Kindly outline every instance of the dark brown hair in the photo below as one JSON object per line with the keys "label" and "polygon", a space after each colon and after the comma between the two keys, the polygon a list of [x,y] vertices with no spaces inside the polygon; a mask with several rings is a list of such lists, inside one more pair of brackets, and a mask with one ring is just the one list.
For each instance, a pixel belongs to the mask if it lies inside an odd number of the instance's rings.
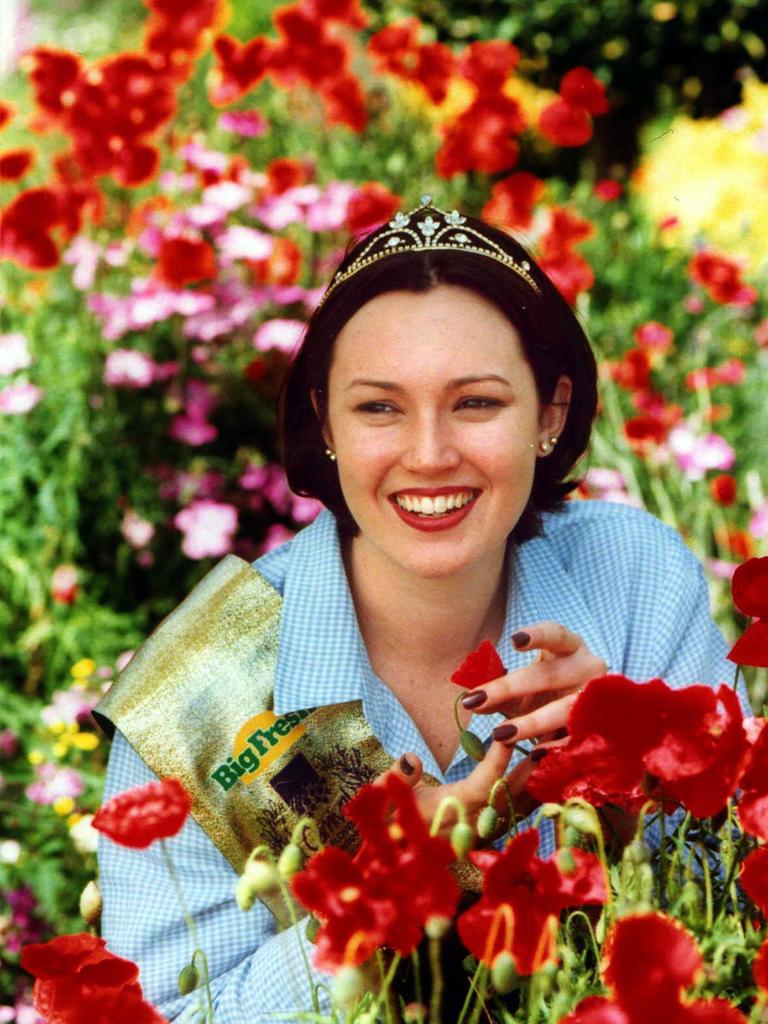
{"label": "dark brown hair", "polygon": [[[470,289],[493,303],[515,327],[536,381],[539,403],[545,405],[552,400],[558,378],[564,374],[572,380],[573,390],[566,422],[556,447],[546,458],[537,459],[532,491],[526,507],[510,536],[518,543],[541,533],[540,512],[561,510],[564,498],[579,482],[565,479],[587,447],[596,410],[596,363],[582,327],[566,301],[524,248],[511,236],[469,216],[467,224],[495,242],[519,262],[528,261],[540,293],[509,267],[485,256],[459,250],[424,250],[388,255],[357,272],[334,289],[310,319],[299,350],[282,385],[279,406],[279,434],[288,482],[295,493],[318,498],[333,512],[341,529],[354,532],[358,530],[342,495],[335,463],[326,456],[322,428],[327,409],[327,385],[335,339],[349,320],[366,303],[382,293],[399,290],[422,293],[444,283]],[[362,245],[369,242],[371,237],[349,249],[337,272],[341,272],[354,261]],[[318,400],[319,419],[310,398],[314,391]]]}

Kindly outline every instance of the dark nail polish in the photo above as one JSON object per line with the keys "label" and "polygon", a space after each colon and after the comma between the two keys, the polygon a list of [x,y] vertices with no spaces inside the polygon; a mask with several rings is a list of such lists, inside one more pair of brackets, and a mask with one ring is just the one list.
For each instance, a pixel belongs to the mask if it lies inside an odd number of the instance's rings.
{"label": "dark nail polish", "polygon": [[524,631],[518,631],[512,635],[511,640],[516,649],[520,649],[528,645],[531,639],[530,635]]}
{"label": "dark nail polish", "polygon": [[549,752],[548,748],[536,748],[530,755],[530,759],[533,763],[537,763],[544,759]]}
{"label": "dark nail polish", "polygon": [[461,699],[462,706],[466,709],[473,709],[482,705],[487,699],[487,693],[483,690],[476,690]]}
{"label": "dark nail polish", "polygon": [[402,772],[407,775],[411,775],[415,771],[415,767],[408,759],[406,755],[402,755],[399,762],[399,765]]}
{"label": "dark nail polish", "polygon": [[513,738],[519,731],[518,727],[513,724],[504,724],[497,727],[493,730],[493,739],[497,741],[505,741]]}

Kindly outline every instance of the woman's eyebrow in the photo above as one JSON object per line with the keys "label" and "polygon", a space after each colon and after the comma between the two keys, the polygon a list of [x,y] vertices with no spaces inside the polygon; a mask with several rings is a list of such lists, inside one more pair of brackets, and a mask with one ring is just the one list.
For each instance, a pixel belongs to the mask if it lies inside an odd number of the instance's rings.
{"label": "woman's eyebrow", "polygon": [[[472,375],[454,379],[446,383],[446,389],[455,389],[476,383],[491,382],[501,383],[507,386],[511,386],[511,382],[499,374],[491,373],[480,375]],[[404,389],[397,383],[388,381],[368,379],[354,379],[347,387],[346,391],[358,386],[363,386],[376,388],[387,391],[400,391]]]}

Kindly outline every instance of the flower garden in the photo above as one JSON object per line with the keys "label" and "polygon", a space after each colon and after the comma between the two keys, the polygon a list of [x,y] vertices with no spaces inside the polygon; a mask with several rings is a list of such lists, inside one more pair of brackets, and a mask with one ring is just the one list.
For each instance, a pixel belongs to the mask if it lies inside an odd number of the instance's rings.
{"label": "flower garden", "polygon": [[[393,978],[418,956],[435,967],[445,932],[457,933],[471,987],[461,1021],[615,1024],[761,1021],[768,1020],[768,775],[764,711],[768,690],[768,211],[768,70],[751,19],[762,3],[717,3],[716,32],[681,3],[632,4],[651,48],[681,26],[710,53],[740,50],[728,100],[695,106],[708,85],[691,72],[664,86],[640,119],[634,90],[650,91],[618,34],[593,51],[555,44],[547,18],[567,3],[541,4],[542,14],[481,19],[455,2],[452,34],[428,5],[334,0],[247,4],[234,0],[136,0],[129,6],[82,2],[74,19],[13,0],[0,47],[0,1006],[0,1022],[161,1021],[144,999],[135,967],[111,955],[98,938],[97,827],[110,834],[109,820],[95,819],[108,750],[89,713],[146,634],[229,551],[249,560],[283,542],[315,517],[319,503],[290,493],[277,457],[274,407],[280,376],[346,242],[432,194],[437,205],[479,215],[521,237],[582,319],[601,366],[600,414],[575,500],[614,500],[645,508],[679,531],[706,567],[713,611],[748,687],[755,717],[744,717],[730,685],[675,691],[609,676],[590,684],[574,708],[568,745],[536,767],[529,786],[558,831],[560,850],[547,861],[536,856],[535,832],[522,833],[497,853],[457,824],[450,842],[430,833],[399,786],[362,790],[347,808],[363,839],[355,859],[330,847],[308,860],[298,848],[276,863],[256,852],[237,888],[243,912],[261,894],[279,890],[316,916],[316,961],[333,971],[337,1021],[441,1021],[441,970],[402,1004]],[[163,785],[128,809],[156,843],[178,830],[186,815],[185,796]],[[605,836],[605,805],[629,810],[662,827],[658,851],[636,839],[617,853]],[[461,911],[450,863],[468,857],[484,878],[480,902]],[[214,1020],[202,954],[185,968],[179,984],[200,995],[200,1020]],[[630,721],[654,724],[626,735],[608,710],[618,701],[633,703]],[[622,113],[635,117],[636,147],[618,146]],[[340,877],[357,879],[358,899],[332,900]],[[305,1019],[324,1021],[308,985]]]}

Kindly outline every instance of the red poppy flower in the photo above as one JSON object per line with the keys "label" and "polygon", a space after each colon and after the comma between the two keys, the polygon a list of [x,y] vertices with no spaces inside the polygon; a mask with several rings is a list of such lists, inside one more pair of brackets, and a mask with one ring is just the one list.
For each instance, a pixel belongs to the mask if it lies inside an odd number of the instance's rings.
{"label": "red poppy flower", "polygon": [[32,167],[36,156],[35,151],[28,148],[20,148],[0,153],[0,181],[16,181],[22,178]]}
{"label": "red poppy flower", "polygon": [[16,108],[10,103],[0,100],[0,130],[2,130],[12,119],[16,112]]}
{"label": "red poppy flower", "polygon": [[556,256],[550,257],[540,257],[539,266],[547,275],[569,305],[574,305],[579,294],[590,289],[594,285],[595,277],[591,265],[581,256],[574,252],[565,252]]}
{"label": "red poppy flower", "polygon": [[412,70],[407,77],[422,86],[433,103],[437,104],[442,103],[446,96],[450,79],[454,71],[456,61],[453,53],[448,46],[442,43],[433,43],[419,45],[415,51],[415,62]]}
{"label": "red poppy flower", "polygon": [[550,751],[548,758],[535,767],[526,785],[538,800],[562,802],[572,796],[584,797],[597,806],[610,801],[637,812],[649,794],[671,806],[680,802],[697,817],[708,817],[718,812],[733,793],[749,757],[749,747],[743,724],[743,717],[737,694],[724,685],[716,691],[700,684],[674,690],[658,678],[640,685],[620,675],[608,675],[591,681],[570,711],[568,744]]}
{"label": "red poppy flower", "polygon": [[354,234],[369,230],[380,225],[391,218],[401,205],[402,201],[399,197],[392,193],[383,185],[377,182],[366,182],[361,185],[351,198],[347,207],[346,221],[348,230]]}
{"label": "red poppy flower", "polygon": [[607,112],[610,108],[605,93],[605,88],[589,69],[583,66],[579,66],[566,73],[561,81],[559,92],[561,97],[570,104],[581,107],[592,115],[599,115]]}
{"label": "red poppy flower", "polygon": [[298,282],[303,256],[302,251],[298,245],[289,238],[274,237],[272,249],[269,256],[261,260],[245,260],[251,272],[254,285],[291,285]]}
{"label": "red poppy flower", "polygon": [[742,270],[738,263],[725,256],[706,251],[701,251],[695,255],[688,267],[688,271],[693,280],[702,285],[713,300],[719,303],[739,307],[751,305],[758,295],[754,288],[744,283],[741,277]]}
{"label": "red poppy flower", "polygon": [[638,454],[643,454],[649,446],[661,445],[666,439],[670,428],[658,417],[651,415],[640,415],[626,419],[623,425],[624,435]]}
{"label": "red poppy flower", "polygon": [[741,794],[738,804],[738,816],[743,829],[753,835],[768,840],[768,728],[764,722],[752,744],[749,761],[740,781]]}
{"label": "red poppy flower", "polygon": [[617,200],[622,194],[622,184],[614,179],[601,179],[594,185],[594,195],[604,202],[612,202]]}
{"label": "red poppy flower", "polygon": [[556,145],[564,148],[582,146],[592,138],[592,121],[590,115],[583,107],[574,105],[561,98],[554,101],[541,111],[538,122],[538,129],[543,136]]}
{"label": "red poppy flower", "polygon": [[751,623],[728,654],[728,658],[735,663],[768,668],[768,557],[765,558],[751,558],[736,568],[732,583],[732,592],[734,604],[745,615],[758,620]]}
{"label": "red poppy flower", "polygon": [[328,970],[363,963],[377,947],[386,946],[406,955],[413,950],[422,938],[424,925],[433,916],[452,918],[459,896],[459,887],[447,867],[455,857],[448,841],[431,835],[418,810],[411,788],[398,777],[389,776],[381,784],[364,786],[344,808],[345,815],[356,824],[363,841],[355,857],[331,846],[312,857],[304,870],[291,879],[294,896],[321,920],[314,959],[317,967]]}
{"label": "red poppy flower", "polygon": [[758,908],[764,916],[768,917],[768,847],[763,846],[753,851],[744,859],[739,881],[746,894]]}
{"label": "red poppy flower", "polygon": [[353,74],[345,73],[330,79],[324,79],[317,88],[323,103],[326,123],[330,125],[341,124],[356,132],[364,131],[368,117],[362,85]]}
{"label": "red poppy flower", "polygon": [[754,541],[751,535],[745,530],[733,524],[726,523],[714,529],[714,536],[717,544],[735,558],[744,561],[752,558],[754,554]]}
{"label": "red poppy flower", "polygon": [[45,270],[56,266],[59,261],[59,250],[53,238],[53,232],[60,230],[65,238],[68,234],[67,227],[71,221],[63,201],[63,193],[52,187],[29,188],[16,196],[0,214],[0,255],[32,270]]}
{"label": "red poppy flower", "polygon": [[200,239],[174,238],[164,238],[161,243],[156,270],[159,277],[170,287],[181,288],[188,284],[212,278],[216,275],[216,263],[214,250],[207,241]]}
{"label": "red poppy flower", "polygon": [[594,224],[585,218],[581,218],[565,207],[551,207],[550,212],[550,222],[547,230],[540,240],[539,245],[542,256],[546,258],[554,258],[571,252],[574,246],[591,237],[595,231]]}
{"label": "red poppy flower", "polygon": [[472,689],[499,678],[505,674],[506,670],[494,646],[486,640],[481,642],[477,649],[468,655],[451,677],[451,681],[464,688]]}
{"label": "red poppy flower", "polygon": [[501,226],[526,230],[531,226],[533,210],[542,197],[546,189],[545,181],[528,172],[516,172],[492,185],[490,199],[483,208],[481,214],[483,218]]}
{"label": "red poppy flower", "polygon": [[719,474],[711,479],[709,483],[710,494],[716,503],[725,507],[733,505],[736,501],[738,486],[736,479],[732,476],[728,474]]}
{"label": "red poppy flower", "polygon": [[626,351],[620,360],[608,365],[608,372],[611,378],[622,388],[629,391],[646,391],[650,386],[651,360],[649,352],[643,348],[631,348]]}
{"label": "red poppy flower", "polygon": [[290,86],[298,82],[306,82],[316,86],[327,79],[335,79],[347,72],[348,48],[342,41],[331,36],[322,21],[313,17],[298,3],[289,6],[278,8],[273,16],[273,22],[281,38],[275,46],[270,63],[270,70],[283,85]]}
{"label": "red poppy flower", "polygon": [[133,848],[145,848],[158,839],[169,838],[180,831],[190,811],[191,797],[180,782],[172,777],[129,790],[114,797],[102,806],[93,819],[93,827],[102,832],[119,845]]}
{"label": "red poppy flower", "polygon": [[466,79],[474,83],[482,93],[500,90],[519,62],[521,52],[512,43],[500,40],[474,42],[467,46],[459,60],[459,73]]}
{"label": "red poppy flower", "polygon": [[326,19],[342,23],[358,29],[366,27],[368,23],[368,18],[361,7],[359,0],[305,0],[305,6],[313,17],[320,19]]}
{"label": "red poppy flower", "polygon": [[208,98],[212,105],[219,107],[231,104],[255,87],[267,74],[274,49],[274,43],[265,37],[258,36],[245,43],[241,43],[236,39],[228,35],[220,35],[214,40],[213,50],[216,61],[211,73],[212,84],[209,89]]}
{"label": "red poppy flower", "polygon": [[473,170],[493,174],[510,169],[518,160],[519,148],[513,136],[520,134],[526,127],[519,104],[500,93],[487,95],[478,95],[469,108],[449,125],[443,127],[444,141],[436,156],[436,170],[441,177],[449,178],[458,173]]}
{"label": "red poppy flower", "polygon": [[22,59],[22,68],[27,74],[35,93],[35,101],[40,111],[56,120],[69,110],[75,99],[74,90],[85,64],[80,57],[70,52],[50,47],[38,47],[26,53]]}
{"label": "red poppy flower", "polygon": [[678,922],[660,913],[627,915],[615,923],[606,941],[607,958],[603,968],[604,981],[611,990],[611,997],[587,997],[560,1024],[652,1024],[656,1021],[672,1024],[745,1024],[747,1019],[725,999],[684,1001],[684,992],[693,985],[703,966],[702,958],[695,940]]}
{"label": "red poppy flower", "polygon": [[269,162],[266,169],[267,179],[267,194],[272,195],[279,195],[290,189],[307,183],[309,179],[309,167],[305,162],[292,158],[276,158]]}
{"label": "red poppy flower", "polygon": [[539,843],[538,830],[531,829],[510,840],[502,852],[490,851],[474,852],[469,856],[484,873],[483,892],[479,901],[457,919],[457,929],[462,942],[477,959],[490,966],[501,952],[507,952],[513,957],[517,974],[529,975],[556,959],[556,939],[560,912],[567,907],[605,903],[609,897],[604,867],[595,855],[576,849],[570,851],[573,866],[565,872],[559,865],[558,853],[544,861],[535,854]]}
{"label": "red poppy flower", "polygon": [[388,26],[372,35],[368,42],[368,52],[376,69],[409,78],[417,62],[418,41],[420,22],[415,18],[409,18]]}
{"label": "red poppy flower", "polygon": [[166,1020],[144,1001],[138,979],[138,967],[130,961],[118,957],[107,951],[105,941],[88,933],[58,936],[45,944],[31,944],[22,949],[21,966],[36,978],[33,995],[35,1008],[51,1024],[80,1024],[84,1019],[93,1024],[162,1024]]}

